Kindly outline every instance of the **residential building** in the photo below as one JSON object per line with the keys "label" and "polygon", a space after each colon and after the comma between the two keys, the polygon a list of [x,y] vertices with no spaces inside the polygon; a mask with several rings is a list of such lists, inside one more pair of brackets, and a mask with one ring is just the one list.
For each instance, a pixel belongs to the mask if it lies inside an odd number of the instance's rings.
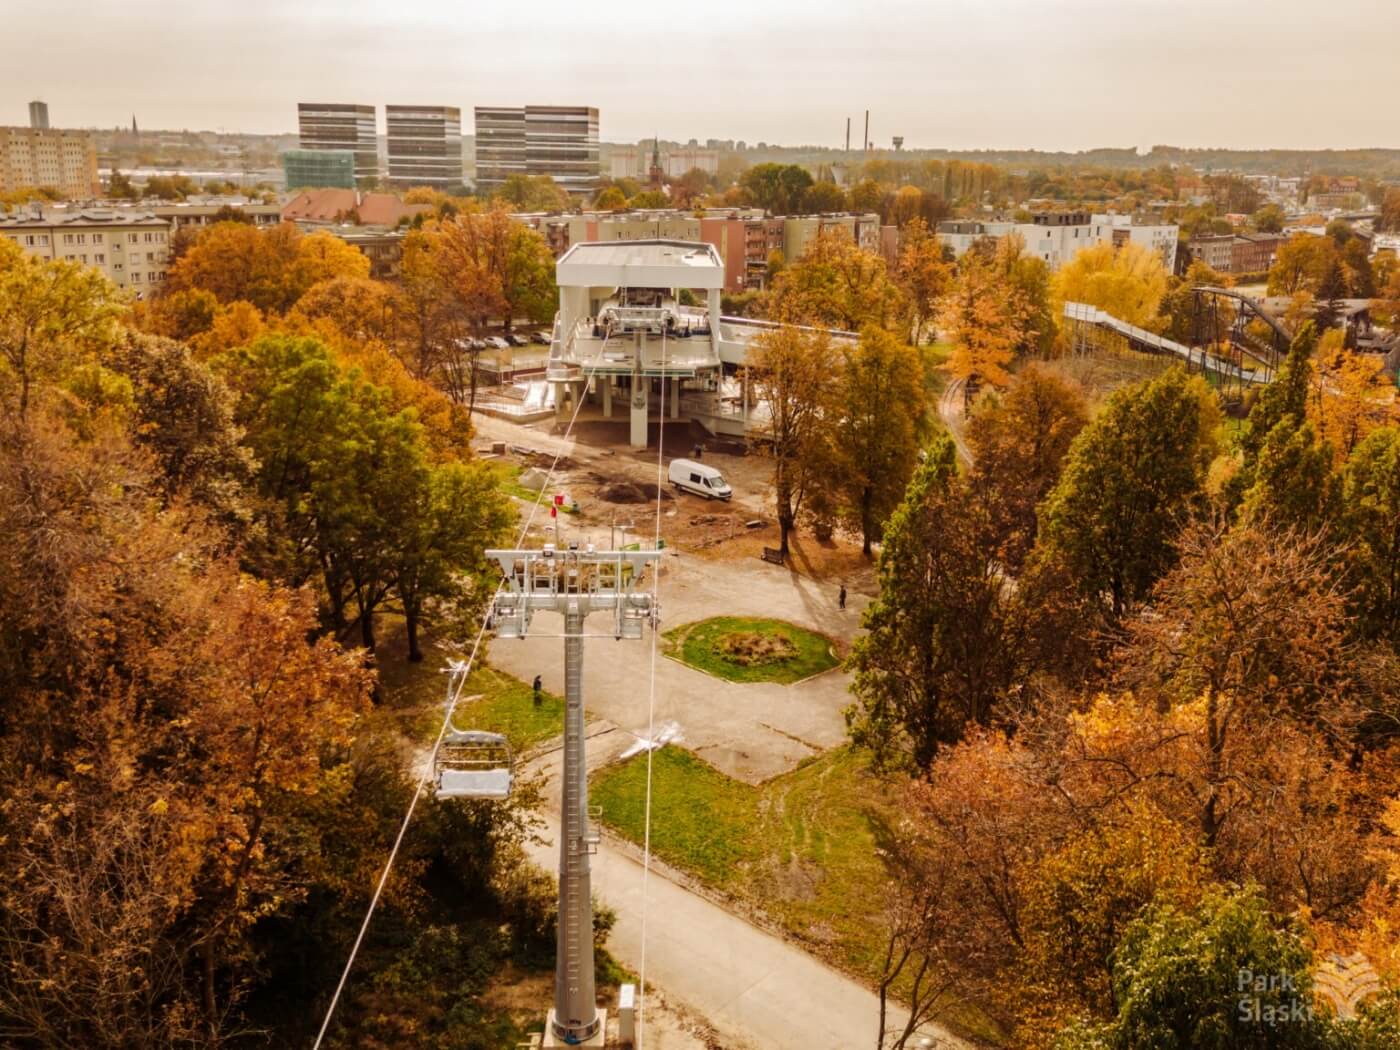
{"label": "residential building", "polygon": [[1229,234],[1214,236],[1198,237],[1189,243],[1193,260],[1203,262],[1218,272],[1234,274],[1256,274],[1265,272],[1272,266],[1278,250],[1286,238],[1279,234]]}
{"label": "residential building", "polygon": [[[718,173],[720,155],[718,150],[686,147],[666,148],[660,151],[660,165],[663,172],[668,178],[679,178],[695,168],[711,175]],[[609,155],[609,173],[613,179],[625,178],[642,179],[647,177],[654,151],[649,147],[626,147],[612,150]]]}
{"label": "residential building", "polygon": [[82,131],[5,127],[0,129],[0,193],[29,188],[52,188],[68,198],[80,199],[93,197],[101,193],[95,145],[92,134]]}
{"label": "residential building", "polygon": [[35,212],[0,218],[0,236],[6,236],[27,252],[51,260],[66,260],[98,269],[117,285],[141,294],[159,287],[165,279],[170,237],[170,222],[148,210],[97,208],[86,208],[71,211]]}
{"label": "residential building", "polygon": [[699,216],[688,210],[670,208],[615,212],[588,211],[566,215],[516,215],[518,219],[543,233],[557,259],[574,244],[593,242],[670,240],[707,243],[714,247],[724,266],[723,291],[734,293],[766,287],[770,260],[776,251],[789,260],[799,259],[819,232],[837,232],[892,262],[897,249],[896,230],[880,226],[878,214],[837,214],[770,218],[761,208],[708,208]]}
{"label": "residential building", "polygon": [[358,249],[370,260],[372,277],[383,279],[395,278],[401,270],[402,248],[405,231],[375,226],[352,226],[339,225],[326,228],[330,233]]}
{"label": "residential building", "polygon": [[387,105],[386,116],[389,182],[396,187],[428,186],[445,191],[460,189],[463,184],[463,175],[460,108],[445,106]]}
{"label": "residential building", "polygon": [[1159,253],[1169,273],[1175,269],[1178,229],[1175,224],[1141,224],[1132,222],[1131,216],[1097,215],[1077,211],[1035,213],[1030,222],[963,220],[946,221],[938,224],[937,237],[959,256],[978,240],[985,237],[1002,238],[1013,234],[1021,238],[1026,253],[1045,262],[1052,271],[1070,261],[1082,248],[1101,243],[1138,243]]}
{"label": "residential building", "polygon": [[368,188],[379,179],[375,108],[367,105],[324,103],[298,103],[299,147],[304,150],[349,150],[354,156],[354,174],[357,187]]}
{"label": "residential building", "polygon": [[28,105],[30,128],[37,130],[46,130],[50,128],[47,104],[41,101],[31,101]]}
{"label": "residential building", "polygon": [[355,153],[347,149],[291,149],[281,154],[286,189],[291,190],[314,188],[331,188],[354,189],[356,185],[355,174]]}
{"label": "residential building", "polygon": [[[101,210],[119,217],[152,214],[168,223],[171,238],[180,229],[186,227],[202,228],[235,215],[258,227],[271,227],[280,223],[282,206],[276,203],[268,204],[239,196],[215,196],[190,197],[187,201],[151,203],[106,202],[100,205]],[[31,204],[31,213],[57,220],[76,213],[94,210],[91,205],[60,203],[43,205],[40,211],[35,212]]]}
{"label": "residential building", "polygon": [[600,154],[598,134],[598,109],[590,107],[546,106],[529,105],[521,108],[501,107],[475,107],[475,181],[478,192],[484,195],[497,190],[510,175],[548,176],[569,194],[589,195],[597,188],[600,172]]}
{"label": "residential building", "polygon": [[425,204],[407,205],[399,197],[391,193],[336,189],[304,190],[282,205],[281,216],[283,221],[322,225],[345,223],[355,225],[393,227],[417,214],[425,214],[432,211],[432,206]]}

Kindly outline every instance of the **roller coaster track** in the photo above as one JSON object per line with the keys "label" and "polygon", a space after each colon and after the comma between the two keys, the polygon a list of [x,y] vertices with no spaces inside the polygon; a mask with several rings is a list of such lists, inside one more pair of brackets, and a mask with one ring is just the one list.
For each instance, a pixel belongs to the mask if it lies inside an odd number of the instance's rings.
{"label": "roller coaster track", "polygon": [[1241,364],[1223,360],[1203,348],[1194,348],[1125,322],[1102,310],[1087,304],[1067,302],[1064,307],[1064,315],[1070,322],[1089,326],[1121,336],[1132,349],[1152,354],[1174,356],[1181,360],[1190,368],[1213,373],[1219,378],[1241,383],[1263,383],[1269,381],[1271,370],[1246,368]]}

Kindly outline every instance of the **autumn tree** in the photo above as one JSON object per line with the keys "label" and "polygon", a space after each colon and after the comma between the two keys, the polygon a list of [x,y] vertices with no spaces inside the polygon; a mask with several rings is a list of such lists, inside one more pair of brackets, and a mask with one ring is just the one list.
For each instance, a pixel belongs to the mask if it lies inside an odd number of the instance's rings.
{"label": "autumn tree", "polygon": [[1008,567],[1017,571],[1037,539],[1036,509],[1059,479],[1071,442],[1088,421],[1088,406],[1082,389],[1041,365],[1030,365],[1016,374],[1005,392],[986,392],[976,401],[966,430],[975,465],[975,483],[995,487],[1000,497],[999,506],[1005,513],[1000,542]]}
{"label": "autumn tree", "polygon": [[1014,287],[1004,280],[995,258],[995,249],[984,250],[975,247],[962,255],[951,292],[946,296],[940,316],[940,324],[954,345],[948,364],[951,375],[966,382],[964,397],[969,400],[973,392],[983,386],[1004,387],[1010,379],[1007,369],[1026,333],[1024,301]]}
{"label": "autumn tree", "polygon": [[870,557],[873,542],[879,539],[884,521],[902,498],[926,427],[925,380],[918,353],[885,330],[870,325],[862,331],[858,344],[845,348],[838,399],[835,444],[838,463],[837,474],[845,491],[846,514],[861,532],[864,555]]}
{"label": "autumn tree", "polygon": [[882,257],[858,247],[848,236],[836,231],[823,231],[811,241],[800,259],[788,261],[774,281],[769,296],[769,311],[774,320],[857,331],[868,325],[891,328],[902,315],[903,299],[899,288],[891,278]]}
{"label": "autumn tree", "polygon": [[1167,290],[1167,275],[1160,254],[1142,245],[1131,242],[1120,245],[1103,242],[1082,249],[1055,274],[1054,286],[1058,302],[1080,302],[1094,306],[1129,324],[1150,329],[1155,324],[1163,297]]}
{"label": "autumn tree", "polygon": [[1365,636],[1385,638],[1400,646],[1400,428],[1392,426],[1373,431],[1352,452],[1342,472],[1340,501],[1348,540],[1347,561],[1357,588],[1355,595],[1360,627]]}
{"label": "autumn tree", "polygon": [[0,239],[0,392],[6,410],[25,417],[35,385],[55,380],[114,338],[114,324],[120,302],[117,290],[97,271],[65,260],[48,261],[25,252],[7,238]]}
{"label": "autumn tree", "polygon": [[1326,275],[1339,258],[1335,243],[1331,238],[1305,233],[1296,233],[1280,246],[1268,277],[1268,291],[1269,295],[1290,296],[1302,290],[1316,295]]}
{"label": "autumn tree", "polygon": [[850,658],[856,699],[846,717],[853,740],[871,749],[880,764],[927,766],[940,748],[956,742],[968,727],[990,725],[998,702],[1016,678],[1025,622],[1013,583],[1004,574],[997,558],[996,516],[988,504],[995,494],[969,486],[957,476],[955,447],[946,436],[935,442],[910,482],[904,498],[887,523],[879,563],[880,596],[869,606],[863,622],[869,633],[856,641]]}
{"label": "autumn tree", "polygon": [[201,231],[194,244],[171,266],[167,287],[171,293],[199,289],[213,293],[222,304],[245,300],[265,314],[287,312],[313,284],[336,277],[366,278],[369,273],[369,261],[362,253],[325,230],[303,236],[290,222],[268,230],[237,222],[219,222]]}
{"label": "autumn tree", "polygon": [[559,212],[567,210],[569,203],[568,193],[547,175],[534,176],[522,174],[512,174],[506,178],[495,194],[496,199],[508,206],[511,211],[522,212]]}
{"label": "autumn tree", "polygon": [[943,246],[931,232],[922,219],[914,219],[902,230],[900,254],[895,276],[904,293],[910,316],[910,341],[915,347],[922,344],[926,329],[930,328],[937,314],[941,301],[951,286],[953,278],[953,266],[945,260]]}
{"label": "autumn tree", "polygon": [[1221,419],[1216,397],[1203,380],[1174,368],[1155,379],[1115,391],[1102,410],[1075,438],[1059,480],[1038,511],[1042,557],[1063,563],[1086,596],[1100,603],[1109,621],[1116,621],[1148,595],[1152,585],[1174,562],[1173,538],[1199,500],[1206,470],[1216,450],[1215,432]]}
{"label": "autumn tree", "polygon": [[410,489],[408,503],[401,512],[408,527],[393,566],[394,591],[404,615],[409,661],[421,661],[420,627],[435,603],[469,603],[465,613],[475,612],[491,591],[481,552],[504,541],[515,517],[493,474],[482,465],[451,462],[433,468]]}
{"label": "autumn tree", "polygon": [[748,366],[758,400],[768,408],[766,420],[750,433],[750,440],[772,459],[776,510],[780,531],[780,550],[785,558],[789,552],[789,541],[811,487],[829,483],[833,456],[831,418],[837,397],[838,369],[833,367],[832,343],[826,334],[785,325],[762,333],[755,342]]}
{"label": "autumn tree", "polygon": [[814,184],[814,180],[806,168],[799,165],[786,165],[774,163],[761,163],[750,168],[740,177],[740,184],[748,194],[753,203],[774,215],[799,214],[802,198]]}

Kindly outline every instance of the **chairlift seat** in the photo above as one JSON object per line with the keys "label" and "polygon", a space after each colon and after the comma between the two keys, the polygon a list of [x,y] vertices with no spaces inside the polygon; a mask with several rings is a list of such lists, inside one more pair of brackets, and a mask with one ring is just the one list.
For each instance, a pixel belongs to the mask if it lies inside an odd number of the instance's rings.
{"label": "chairlift seat", "polygon": [[453,730],[444,737],[435,761],[435,776],[436,796],[440,799],[458,798],[504,800],[510,796],[513,776],[512,754],[506,737],[497,733]]}

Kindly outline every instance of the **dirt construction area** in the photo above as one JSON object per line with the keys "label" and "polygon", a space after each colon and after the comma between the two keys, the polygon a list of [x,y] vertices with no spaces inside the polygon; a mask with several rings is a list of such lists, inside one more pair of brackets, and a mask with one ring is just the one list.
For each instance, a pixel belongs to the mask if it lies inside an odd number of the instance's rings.
{"label": "dirt construction area", "polygon": [[[671,452],[690,457],[696,440],[689,426],[667,425],[662,453],[660,531],[665,544],[658,593],[662,629],[721,615],[781,618],[827,635],[845,652],[859,627],[861,612],[874,590],[874,569],[856,544],[839,538],[822,545],[804,533],[788,566],[771,565],[758,557],[763,547],[778,545],[778,530],[770,507],[769,464],[760,458],[705,447],[702,461],[721,470],[736,492],[731,503],[710,501],[665,486],[665,467]],[[840,667],[795,684],[724,681],[659,654],[649,632],[640,642],[601,639],[586,648],[583,685],[589,717],[617,725],[621,736],[646,732],[655,673],[655,723],[677,722],[686,747],[731,776],[754,784],[791,769],[801,761],[844,742],[849,677]],[[538,466],[562,455],[546,497],[558,492],[578,504],[579,512],[551,517],[544,500],[532,520],[526,544],[592,542],[600,549],[637,542],[649,547],[656,531],[657,451],[591,444],[583,438],[625,441],[627,435],[611,425],[584,426],[565,443],[545,424],[527,428],[494,418],[479,422],[481,439],[507,443],[506,460]],[[527,682],[541,674],[548,690],[563,692],[561,616],[540,612],[525,640],[495,640],[489,651],[490,663]],[[843,583],[848,591],[847,608],[838,608],[838,592]],[[530,517],[531,505],[518,499],[523,522]]]}

